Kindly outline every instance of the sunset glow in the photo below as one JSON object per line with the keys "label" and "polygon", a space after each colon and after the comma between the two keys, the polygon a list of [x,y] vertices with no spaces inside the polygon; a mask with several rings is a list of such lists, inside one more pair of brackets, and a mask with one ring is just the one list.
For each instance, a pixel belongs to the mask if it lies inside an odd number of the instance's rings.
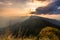
{"label": "sunset glow", "polygon": [[30,7],[31,11],[35,12],[36,10],[36,8],[40,7],[44,7],[48,5],[50,2],[46,1],[45,2],[39,1],[34,0],[33,2],[26,3],[30,6],[27,7]]}
{"label": "sunset glow", "polygon": [[[0,6],[0,12],[1,13],[0,16],[7,16],[8,17],[8,16],[30,16],[30,14],[28,13],[35,12],[38,7],[44,7],[51,3],[52,1],[38,1],[38,0],[28,1],[28,0],[25,2],[25,0],[24,0],[24,4],[22,0],[19,1],[19,0],[18,1],[17,0],[15,1],[14,2],[11,0],[10,1],[7,1],[8,0],[4,1],[4,2],[2,1],[2,2],[0,2],[0,4],[1,6]],[[17,2],[16,1],[17,1]]]}

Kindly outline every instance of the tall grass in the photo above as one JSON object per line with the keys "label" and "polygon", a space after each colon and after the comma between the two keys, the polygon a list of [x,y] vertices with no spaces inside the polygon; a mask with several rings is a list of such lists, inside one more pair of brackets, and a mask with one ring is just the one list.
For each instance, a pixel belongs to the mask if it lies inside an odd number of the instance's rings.
{"label": "tall grass", "polygon": [[[14,36],[12,36],[12,34],[9,29],[10,28],[7,28],[4,35],[0,35],[0,40],[60,40],[60,35],[59,37],[60,33],[60,30],[55,28],[49,27],[45,27],[47,28],[43,28],[39,34],[37,35],[39,36],[32,37],[34,36],[27,37],[22,39],[21,37],[14,38]],[[18,34],[20,35],[19,32]]]}

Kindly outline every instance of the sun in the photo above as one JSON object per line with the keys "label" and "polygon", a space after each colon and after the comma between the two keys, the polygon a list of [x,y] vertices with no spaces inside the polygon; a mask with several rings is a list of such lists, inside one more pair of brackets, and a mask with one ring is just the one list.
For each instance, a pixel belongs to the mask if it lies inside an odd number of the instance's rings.
{"label": "sun", "polygon": [[38,1],[34,0],[34,2],[32,2],[28,3],[29,6],[32,12],[35,12],[36,10],[36,8],[40,7],[44,7],[48,5],[50,3],[46,1],[47,2]]}
{"label": "sun", "polygon": [[31,11],[34,12],[37,10],[35,8],[31,8]]}

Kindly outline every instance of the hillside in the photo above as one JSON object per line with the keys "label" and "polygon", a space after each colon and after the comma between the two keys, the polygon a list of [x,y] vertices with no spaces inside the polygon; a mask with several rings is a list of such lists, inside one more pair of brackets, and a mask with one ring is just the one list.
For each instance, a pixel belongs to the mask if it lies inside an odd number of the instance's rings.
{"label": "hillside", "polygon": [[36,16],[31,16],[30,18],[26,20],[21,23],[18,23],[12,26],[11,29],[12,31],[13,29],[12,33],[13,31],[13,35],[17,35],[15,33],[19,32],[15,30],[18,30],[18,28],[20,32],[22,29],[23,33],[22,31],[21,34],[23,36],[31,36],[29,35],[37,36],[35,35],[39,34],[40,31],[42,31],[40,30],[48,26],[51,26],[49,27],[60,29],[60,26],[58,25],[54,25],[56,24],[51,23],[48,21],[46,20],[55,20],[53,19],[49,19]]}
{"label": "hillside", "polygon": [[[47,20],[53,20],[55,19],[50,19],[36,16],[31,16],[31,17],[21,23],[17,23],[13,25],[9,25],[8,27],[4,28],[3,33],[4,31],[4,35],[11,35],[11,37],[17,38],[21,38],[19,37],[23,38],[36,37],[37,39],[38,40],[39,40],[40,36],[42,36],[46,37],[46,36],[50,36],[51,34],[52,32],[53,34],[51,35],[56,35],[57,35],[59,40],[60,35],[59,37],[60,33],[60,25],[56,25],[52,23],[51,23]],[[49,35],[47,33],[47,32],[50,33]],[[0,34],[2,34],[1,31]],[[46,28],[46,29],[45,30],[45,28]],[[56,32],[56,30],[57,30],[57,31]],[[8,32],[8,33],[7,34],[7,32]],[[43,34],[44,35],[42,35],[42,34]],[[42,38],[43,38],[44,37],[42,37]],[[48,37],[48,38],[49,38],[50,37]],[[54,36],[54,38],[55,38],[55,37]],[[46,35],[46,34],[47,34],[47,35]]]}

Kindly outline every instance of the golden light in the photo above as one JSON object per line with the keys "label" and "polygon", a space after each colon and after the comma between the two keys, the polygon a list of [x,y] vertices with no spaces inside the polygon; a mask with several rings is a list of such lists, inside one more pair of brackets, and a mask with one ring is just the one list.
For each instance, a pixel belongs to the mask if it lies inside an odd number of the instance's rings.
{"label": "golden light", "polygon": [[[46,1],[42,2],[43,1],[39,1],[33,0],[35,1],[30,1],[23,5],[19,5],[24,7],[20,8],[9,8],[9,7],[1,10],[0,13],[1,13],[0,16],[27,16],[27,14],[30,16],[29,12],[30,13],[31,12],[35,12],[36,10],[36,8],[40,7],[44,7],[48,5],[50,2]],[[7,5],[9,6],[15,4],[10,2],[4,3],[4,2],[0,2],[0,4]]]}
{"label": "golden light", "polygon": [[32,8],[31,11],[34,12],[37,10],[34,8]]}
{"label": "golden light", "polygon": [[43,1],[38,1],[34,0],[33,2],[29,2],[28,4],[32,12],[35,12],[36,10],[36,8],[40,7],[44,7],[48,5],[50,2],[46,1],[42,2]]}

